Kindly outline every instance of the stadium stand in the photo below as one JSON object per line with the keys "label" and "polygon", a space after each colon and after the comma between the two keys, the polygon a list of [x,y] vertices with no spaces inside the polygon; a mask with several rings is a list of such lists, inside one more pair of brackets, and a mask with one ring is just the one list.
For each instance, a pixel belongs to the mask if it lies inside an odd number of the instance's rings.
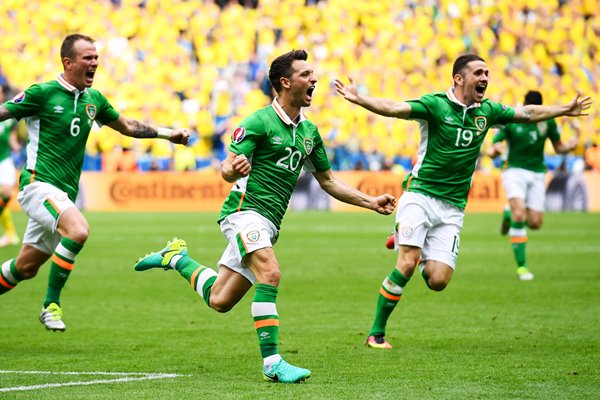
{"label": "stadium stand", "polygon": [[[123,138],[105,129],[93,131],[85,164],[86,169],[118,168],[114,158],[127,153],[129,169],[133,154],[137,170],[164,169],[188,170],[218,165],[230,132],[242,117],[272,101],[266,68],[273,56],[297,48],[307,48],[320,80],[309,115],[318,125],[331,151],[332,163],[335,169],[409,169],[419,140],[417,124],[377,117],[337,97],[330,81],[350,74],[365,85],[361,89],[373,95],[401,99],[416,98],[425,93],[445,88],[449,81],[452,61],[461,53],[476,52],[484,57],[492,69],[487,97],[511,105],[519,104],[525,91],[534,88],[544,93],[546,104],[568,102],[576,88],[587,94],[599,93],[600,59],[600,13],[596,0],[553,1],[549,0],[456,1],[450,0],[353,0],[350,8],[345,0],[312,1],[306,0],[219,1],[203,0],[104,0],[100,1],[56,0],[36,1],[4,0],[0,4],[0,82],[20,90],[33,83],[53,79],[59,72],[56,61],[63,36],[78,31],[96,38],[101,63],[95,84],[116,106],[130,117],[151,120],[163,125],[177,121],[177,126],[192,126],[196,136],[190,149],[178,150],[165,141],[124,142]],[[578,126],[562,118],[559,123],[565,139],[581,132],[577,155],[582,157],[588,144],[600,142],[600,112],[594,107],[592,117],[578,121]],[[482,168],[494,168],[492,160],[483,158]]]}

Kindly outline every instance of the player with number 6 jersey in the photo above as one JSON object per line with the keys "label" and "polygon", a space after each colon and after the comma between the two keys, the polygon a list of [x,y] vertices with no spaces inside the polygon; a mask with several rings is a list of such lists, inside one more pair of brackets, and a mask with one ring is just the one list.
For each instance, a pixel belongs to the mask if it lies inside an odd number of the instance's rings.
{"label": "player with number 6 jersey", "polygon": [[379,291],[374,321],[366,341],[367,346],[380,349],[391,349],[392,345],[384,338],[387,321],[400,299],[417,265],[428,287],[435,291],[442,291],[449,282],[455,268],[460,242],[460,235],[472,177],[485,135],[492,126],[506,124],[510,122],[538,122],[561,116],[579,116],[592,106],[590,97],[580,98],[579,93],[569,104],[553,106],[530,105],[514,108],[508,107],[484,98],[488,83],[489,70],[484,60],[476,54],[466,54],[455,59],[452,73],[453,86],[445,92],[424,95],[420,99],[400,102],[391,100],[371,97],[361,94],[351,78],[348,86],[340,80],[335,81],[336,90],[347,100],[380,115],[418,121],[421,133],[417,161],[403,182],[404,192],[399,201],[394,234],[395,247],[399,250],[395,268],[384,279]]}
{"label": "player with number 6 jersey", "polygon": [[94,122],[101,126],[106,125],[126,136],[137,138],[164,138],[174,143],[187,144],[190,132],[185,129],[154,128],[144,123],[119,115],[100,92],[91,88],[98,65],[98,55],[93,38],[79,34],[71,34],[64,39],[60,52],[64,72],[53,81],[33,85],[7,102],[0,106],[0,122],[9,118],[25,119],[28,131],[27,160],[20,177],[20,190],[17,199],[29,218],[23,241],[23,245],[17,257],[5,261],[0,268],[0,295],[10,291],[21,281],[33,278],[44,263],[51,258],[47,292],[39,318],[47,330],[64,331],[66,326],[62,318],[61,292],[74,266],[75,258],[82,249],[89,233],[87,220],[75,205],[87,138]]}
{"label": "player with number 6 jersey", "polygon": [[91,129],[95,121],[101,126],[117,119],[119,115],[104,96],[97,89],[89,88],[80,92],[61,75],[55,80],[45,83],[35,84],[4,105],[15,119],[26,118],[28,133],[27,160],[20,178],[20,189],[32,182],[38,181],[49,183],[67,193],[72,201],[76,199],[86,143]]}

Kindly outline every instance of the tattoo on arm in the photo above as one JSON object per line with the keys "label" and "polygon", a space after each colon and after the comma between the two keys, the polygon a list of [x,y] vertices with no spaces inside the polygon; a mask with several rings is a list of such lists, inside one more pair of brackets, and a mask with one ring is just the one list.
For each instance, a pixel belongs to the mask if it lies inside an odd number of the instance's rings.
{"label": "tattoo on arm", "polygon": [[524,112],[525,116],[529,119],[531,119],[534,115],[534,110],[532,109],[525,109]]}
{"label": "tattoo on arm", "polygon": [[3,105],[0,105],[0,121],[3,121],[7,119],[12,118],[12,116],[8,109]]}
{"label": "tattoo on arm", "polygon": [[157,130],[148,125],[141,122],[134,120],[130,121],[131,128],[130,132],[132,137],[139,138],[157,138]]}

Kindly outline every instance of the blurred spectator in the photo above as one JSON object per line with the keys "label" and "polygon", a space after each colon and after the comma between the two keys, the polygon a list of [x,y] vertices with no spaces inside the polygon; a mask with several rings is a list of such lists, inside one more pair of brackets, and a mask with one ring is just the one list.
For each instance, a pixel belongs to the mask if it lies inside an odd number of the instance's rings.
{"label": "blurred spectator", "polygon": [[600,171],[600,147],[595,141],[585,150],[584,156],[585,164],[585,169],[597,171]]}
{"label": "blurred spectator", "polygon": [[[217,160],[232,128],[248,110],[270,104],[273,94],[266,75],[271,55],[305,47],[313,60],[319,80],[311,109],[311,119],[321,122],[322,134],[331,144],[332,167],[342,169],[367,168],[384,168],[381,154],[372,155],[372,145],[388,160],[394,160],[393,169],[408,169],[418,144],[418,125],[372,118],[335,98],[329,87],[332,78],[364,74],[362,91],[375,96],[413,98],[440,88],[451,74],[450,60],[467,51],[479,52],[498,72],[487,96],[502,103],[516,104],[524,97],[523,87],[537,87],[546,93],[550,103],[568,102],[576,89],[584,93],[600,93],[600,13],[597,0],[565,1],[530,0],[500,1],[395,0],[391,1],[354,0],[350,8],[344,0],[172,0],[168,2],[140,0],[112,0],[80,3],[73,0],[47,0],[40,2],[0,1],[0,84],[21,87],[33,81],[53,80],[58,72],[54,64],[40,61],[54,59],[65,31],[82,31],[98,39],[98,49],[103,61],[96,78],[110,100],[129,114],[169,125],[174,119],[182,126],[197,126],[199,140],[191,149],[199,167],[211,164],[211,147]],[[103,129],[97,146],[89,145],[86,165],[94,169],[101,154],[121,145]],[[580,132],[600,132],[600,108],[594,106],[589,117],[581,120]],[[174,160],[173,148],[154,149],[156,160]],[[564,121],[558,121],[566,140],[574,136],[575,130]],[[131,147],[139,162],[144,163],[147,147]],[[174,168],[175,162],[156,161],[159,167]],[[582,158],[586,139],[582,138],[577,155]],[[484,158],[481,165],[486,169],[490,162]],[[564,75],[563,71],[582,71]],[[90,20],[87,15],[100,16]]]}

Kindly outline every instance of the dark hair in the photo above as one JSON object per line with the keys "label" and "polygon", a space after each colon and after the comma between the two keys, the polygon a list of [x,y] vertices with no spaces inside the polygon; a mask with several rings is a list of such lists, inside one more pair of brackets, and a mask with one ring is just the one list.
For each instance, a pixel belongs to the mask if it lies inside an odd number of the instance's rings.
{"label": "dark hair", "polygon": [[307,52],[304,50],[293,50],[289,52],[277,57],[272,63],[270,67],[268,77],[271,84],[276,92],[279,93],[282,88],[280,80],[283,77],[290,78],[293,72],[292,63],[296,60],[307,60],[308,56]]}
{"label": "dark hair", "polygon": [[457,58],[454,63],[452,73],[453,78],[457,73],[462,75],[463,71],[468,64],[473,61],[481,61],[485,62],[485,60],[479,56],[475,54],[466,54]]}
{"label": "dark hair", "polygon": [[540,92],[536,91],[530,91],[526,94],[525,99],[525,105],[533,104],[534,105],[541,105],[543,100],[542,98],[542,94]]}
{"label": "dark hair", "polygon": [[72,59],[75,55],[74,44],[79,40],[84,40],[94,44],[94,40],[91,37],[80,34],[72,34],[67,36],[66,36],[62,43],[60,53],[61,59],[68,58]]}

